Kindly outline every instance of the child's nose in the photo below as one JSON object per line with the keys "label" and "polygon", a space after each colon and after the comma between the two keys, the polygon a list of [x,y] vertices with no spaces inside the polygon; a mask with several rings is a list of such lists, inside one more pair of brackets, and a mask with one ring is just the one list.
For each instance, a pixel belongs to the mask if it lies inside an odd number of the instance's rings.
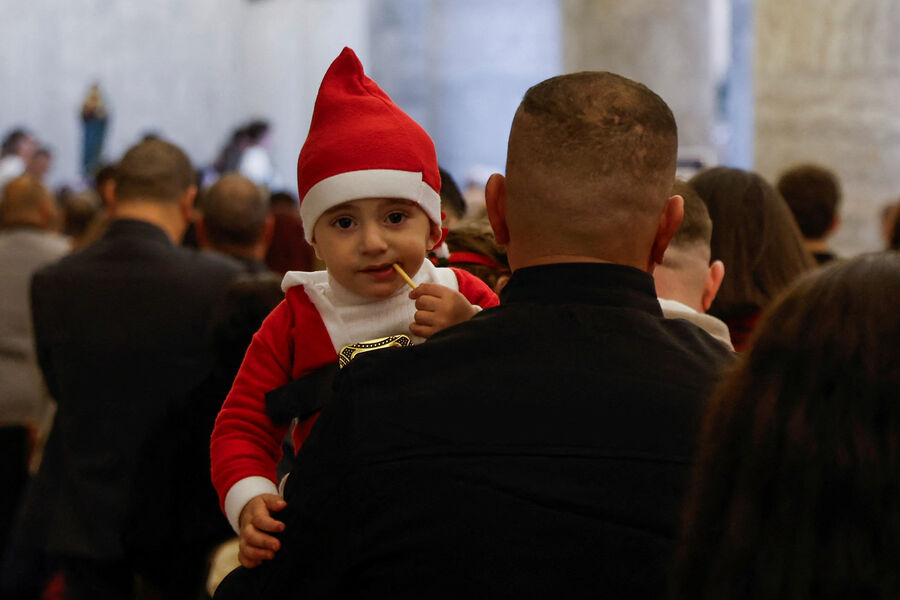
{"label": "child's nose", "polygon": [[375,253],[382,252],[388,249],[388,244],[383,232],[380,227],[374,224],[370,224],[363,227],[363,234],[361,242],[363,252],[368,253]]}

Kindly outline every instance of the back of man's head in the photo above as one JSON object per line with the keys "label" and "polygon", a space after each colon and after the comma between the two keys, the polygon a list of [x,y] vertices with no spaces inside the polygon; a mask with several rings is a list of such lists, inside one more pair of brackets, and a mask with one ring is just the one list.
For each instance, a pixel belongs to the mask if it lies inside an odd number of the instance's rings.
{"label": "back of man's head", "polygon": [[29,174],[24,174],[10,181],[3,189],[2,199],[0,199],[0,229],[25,225],[53,229],[56,225],[58,212],[54,198],[48,189],[41,183],[39,179]]}
{"label": "back of man's head", "polygon": [[230,247],[249,247],[258,243],[263,237],[266,222],[269,212],[266,200],[259,188],[250,179],[238,174],[230,174],[221,178],[208,189],[201,201],[200,205],[205,236],[208,242],[213,248],[225,250]]}
{"label": "back of man's head", "polygon": [[652,244],[673,182],[677,150],[677,128],[671,110],[659,96],[641,84],[608,72],[581,72],[551,78],[528,89],[515,116],[509,139],[506,180],[506,215],[512,238],[532,240],[548,254],[593,256],[598,259],[629,264],[644,260]]}
{"label": "back of man's head", "polygon": [[794,167],[784,172],[778,180],[777,188],[790,208],[804,237],[809,240],[818,240],[824,238],[834,225],[836,212],[841,196],[841,189],[836,173],[818,165],[806,164]]}
{"label": "back of man's head", "polygon": [[678,301],[700,312],[706,312],[715,297],[724,275],[724,266],[720,260],[710,265],[713,224],[706,206],[699,194],[687,183],[681,180],[676,180],[672,188],[672,193],[683,197],[684,217],[666,251],[663,261],[654,271],[654,277],[658,294],[662,298]]}
{"label": "back of man's head", "polygon": [[179,200],[195,183],[195,176],[190,160],[180,148],[168,142],[158,139],[151,139],[140,142],[128,150],[116,166],[115,181],[115,199],[117,203],[125,203],[133,201],[173,202]]}

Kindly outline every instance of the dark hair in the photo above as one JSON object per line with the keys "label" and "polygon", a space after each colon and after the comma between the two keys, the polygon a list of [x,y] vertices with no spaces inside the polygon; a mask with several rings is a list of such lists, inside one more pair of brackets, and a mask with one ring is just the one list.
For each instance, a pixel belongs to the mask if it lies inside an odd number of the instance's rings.
{"label": "dark hair", "polygon": [[680,195],[684,201],[684,217],[670,244],[676,246],[682,246],[697,243],[710,245],[713,228],[713,224],[706,206],[694,188],[681,179],[677,179],[673,185],[672,190],[672,195]]}
{"label": "dark hair", "polygon": [[746,357],[718,388],[705,414],[701,443],[684,515],[684,528],[675,568],[674,587],[677,599],[898,598],[900,594],[897,559],[900,554],[900,396],[900,314],[895,305],[900,293],[900,254],[881,253],[832,264],[802,279],[770,309],[761,321]]}
{"label": "dark hair", "polygon": [[272,273],[240,274],[228,285],[222,299],[215,309],[211,318],[210,329],[214,348],[220,364],[232,373],[237,371],[254,334],[259,328],[262,322],[284,297],[279,277]]}
{"label": "dark hair", "polygon": [[263,120],[253,120],[244,129],[244,133],[251,144],[252,143],[258,143],[268,132],[270,127],[267,121]]}
{"label": "dark hair", "polygon": [[97,170],[94,176],[94,181],[95,183],[94,187],[99,193],[106,182],[112,180],[114,181],[116,177],[116,164],[106,164]]}
{"label": "dark hair", "polygon": [[127,151],[117,165],[115,175],[115,196],[118,201],[125,201],[135,199],[142,199],[162,201],[172,201],[177,199],[195,183],[195,175],[189,159],[181,149],[171,143],[156,139],[150,139],[137,144]]}
{"label": "dark hair", "polygon": [[[464,221],[449,228],[446,240],[447,246],[450,251],[451,266],[461,268],[478,277],[492,289],[496,289],[497,280],[502,276],[511,274],[505,250],[495,243],[493,233],[489,223],[485,220],[478,220]],[[471,260],[466,260],[467,255],[473,255],[484,257],[484,261],[475,262]],[[454,260],[454,254],[467,252],[458,256],[458,260]]]}
{"label": "dark hair", "polygon": [[96,191],[92,190],[86,190],[80,193],[69,196],[62,204],[64,219],[63,233],[75,239],[81,239],[86,233],[100,210],[101,201]]}
{"label": "dark hair", "polygon": [[277,191],[270,194],[269,204],[270,208],[280,206],[288,207],[294,209],[298,209],[298,201],[295,195],[287,191]]}
{"label": "dark hair", "polygon": [[12,130],[3,138],[2,145],[0,145],[0,156],[5,156],[15,154],[19,151],[19,146],[21,142],[29,137],[29,134],[25,129],[17,128]]}
{"label": "dark hair", "polygon": [[775,189],[756,173],[727,167],[718,167],[699,172],[689,182],[706,204],[713,226],[711,242],[711,260],[723,260],[726,270],[726,275],[709,312],[720,318],[750,309],[756,310],[765,308],[774,297],[799,276],[814,266],[813,260],[804,247],[801,235],[787,205]]}
{"label": "dark hair", "polygon": [[464,218],[466,211],[466,203],[456,183],[450,174],[443,169],[439,169],[441,180],[441,188],[440,192],[441,204],[441,209],[446,215],[451,216],[458,220]]}
{"label": "dark hair", "polygon": [[221,178],[207,190],[200,202],[200,208],[207,235],[214,245],[229,245],[246,246],[254,244],[260,240],[263,234],[265,222],[269,212],[267,202],[259,188],[250,180],[240,174],[229,174]]}
{"label": "dark hair", "polygon": [[787,203],[793,214],[804,237],[808,239],[822,239],[833,224],[836,210],[841,197],[840,185],[834,172],[818,165],[807,164],[794,167],[781,174],[776,187]]}

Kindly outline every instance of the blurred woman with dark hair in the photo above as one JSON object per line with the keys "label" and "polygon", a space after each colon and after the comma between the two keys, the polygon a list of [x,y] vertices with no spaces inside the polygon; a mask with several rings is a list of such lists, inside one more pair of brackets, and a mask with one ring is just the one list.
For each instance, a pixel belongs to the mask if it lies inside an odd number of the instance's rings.
{"label": "blurred woman with dark hair", "polygon": [[756,173],[733,168],[717,167],[698,173],[689,182],[706,204],[713,223],[711,246],[711,260],[722,260],[725,265],[726,275],[715,299],[708,312],[726,323],[730,330],[735,349],[742,351],[762,310],[788,285],[816,264],[803,245],[803,239],[790,209],[777,190]]}
{"label": "blurred woman with dark hair", "polygon": [[684,518],[684,530],[675,571],[675,599],[778,599],[900,598],[900,440],[900,334],[900,254],[883,252],[832,265],[804,278],[771,308],[761,322],[745,359],[721,385],[709,405]]}

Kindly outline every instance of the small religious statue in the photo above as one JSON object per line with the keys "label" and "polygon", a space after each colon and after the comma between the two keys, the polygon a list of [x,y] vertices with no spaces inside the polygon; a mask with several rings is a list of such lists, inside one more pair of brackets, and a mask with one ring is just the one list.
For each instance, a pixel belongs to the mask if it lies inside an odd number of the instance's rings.
{"label": "small religious statue", "polygon": [[101,154],[107,126],[108,115],[106,106],[99,89],[99,84],[94,83],[91,87],[82,107],[81,114],[83,125],[83,137],[82,172],[86,178],[92,177],[101,165]]}

